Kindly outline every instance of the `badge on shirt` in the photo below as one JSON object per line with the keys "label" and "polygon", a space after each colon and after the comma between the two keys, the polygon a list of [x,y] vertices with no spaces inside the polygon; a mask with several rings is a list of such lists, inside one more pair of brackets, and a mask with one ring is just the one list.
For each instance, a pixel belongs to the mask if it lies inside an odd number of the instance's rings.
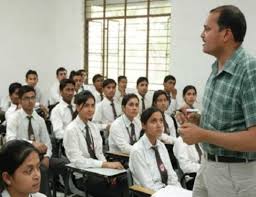
{"label": "badge on shirt", "polygon": [[160,166],[161,173],[162,172],[166,171],[165,170],[165,167],[162,163]]}

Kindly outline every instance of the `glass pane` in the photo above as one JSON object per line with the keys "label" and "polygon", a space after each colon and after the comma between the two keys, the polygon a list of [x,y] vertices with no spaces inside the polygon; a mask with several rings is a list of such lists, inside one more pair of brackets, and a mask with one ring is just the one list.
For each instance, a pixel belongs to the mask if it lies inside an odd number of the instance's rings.
{"label": "glass pane", "polygon": [[124,0],[106,0],[106,17],[119,16],[124,16],[124,9],[125,3],[124,5]]}
{"label": "glass pane", "polygon": [[127,11],[127,16],[131,16],[146,15],[147,13],[147,0],[128,0]]}
{"label": "glass pane", "polygon": [[170,14],[171,12],[171,7],[170,3],[171,4],[170,0],[150,0],[150,12],[151,16],[153,14]]}

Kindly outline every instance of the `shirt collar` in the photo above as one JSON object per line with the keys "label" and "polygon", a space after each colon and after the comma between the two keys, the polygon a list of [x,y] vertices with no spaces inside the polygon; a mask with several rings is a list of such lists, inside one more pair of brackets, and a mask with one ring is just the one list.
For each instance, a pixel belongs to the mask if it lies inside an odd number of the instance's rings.
{"label": "shirt collar", "polygon": [[[22,107],[21,109],[19,109],[21,112],[21,116],[24,118],[28,117],[26,116],[31,116],[27,114],[23,109]],[[36,113],[34,110],[32,114],[31,113],[32,118],[36,119]]]}
{"label": "shirt collar", "polygon": [[[219,73],[222,73],[224,71],[229,74],[234,75],[236,67],[237,64],[240,59],[241,55],[242,55],[244,50],[243,50],[242,46],[240,46],[225,63],[223,69],[224,70]],[[212,68],[212,70],[215,76],[216,75],[217,77],[218,73],[218,64],[217,60],[213,63]]]}
{"label": "shirt collar", "polygon": [[123,120],[125,125],[129,127],[131,123],[134,123],[134,121],[130,121],[126,115],[124,114],[123,113],[122,118]]}
{"label": "shirt collar", "polygon": [[148,138],[146,134],[144,134],[141,138],[141,139],[143,142],[145,148],[147,149],[151,149],[152,147],[153,146],[158,147],[159,146],[159,142],[157,139],[156,144],[157,145],[152,145]]}

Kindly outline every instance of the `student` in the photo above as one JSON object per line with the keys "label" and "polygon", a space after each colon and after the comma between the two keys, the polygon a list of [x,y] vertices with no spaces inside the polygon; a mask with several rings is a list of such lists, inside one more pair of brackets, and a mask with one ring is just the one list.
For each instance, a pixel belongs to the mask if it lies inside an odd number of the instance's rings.
{"label": "student", "polygon": [[22,85],[20,83],[14,82],[16,83],[11,83],[9,87],[9,96],[11,101],[11,105],[8,109],[5,114],[5,119],[8,120],[8,119],[12,113],[16,111],[20,107],[19,102],[19,97],[18,93],[20,88],[21,88]]}
{"label": "student", "polygon": [[73,80],[69,79],[64,79],[60,81],[59,89],[62,99],[61,99],[59,104],[56,105],[53,109],[51,113],[50,119],[53,127],[53,131],[54,135],[57,139],[63,139],[64,131],[68,124],[72,121],[74,114],[75,110],[75,106],[72,103],[72,102],[74,95],[75,87],[75,83]]}
{"label": "student", "polygon": [[38,81],[38,75],[36,71],[34,70],[28,70],[25,76],[26,78],[25,80],[27,85],[33,87],[35,89],[36,95],[36,102],[41,105],[46,106],[45,99],[44,101],[43,95],[41,91],[37,85]]}
{"label": "student", "polygon": [[72,77],[69,79],[72,79],[75,83],[75,94],[80,93],[78,92],[82,91],[82,88],[81,88],[83,84],[82,76],[81,76],[80,72],[76,71],[75,70],[72,74]]}
{"label": "student", "polygon": [[46,196],[38,192],[40,188],[40,181],[41,177],[39,168],[40,164],[39,152],[33,145],[28,142],[21,140],[13,140],[6,143],[2,148],[0,152],[0,182],[1,190],[4,189],[0,195],[0,196],[5,197],[46,197]]}
{"label": "student", "polygon": [[110,128],[109,141],[109,145],[110,151],[117,152],[126,153],[124,154],[129,154],[131,150],[134,143],[139,139],[141,128],[141,123],[139,119],[137,117],[139,110],[139,100],[136,94],[128,94],[126,95],[125,95],[122,101],[122,109],[124,114],[119,117],[111,124]]}
{"label": "student", "polygon": [[167,150],[165,146],[158,138],[161,136],[164,125],[163,120],[164,118],[162,112],[158,109],[151,107],[143,112],[141,116],[142,127],[144,131],[144,134],[134,146],[130,154],[129,165],[133,177],[134,183],[153,190],[157,191],[167,185],[173,185],[180,186],[177,176],[172,167]]}
{"label": "student", "polygon": [[94,96],[96,101],[96,103],[98,103],[102,101],[104,97],[103,92],[103,81],[104,79],[102,75],[98,74],[97,74],[95,75],[94,75],[92,80],[93,84],[93,85],[90,90]]}
{"label": "student", "polygon": [[99,123],[100,129],[110,128],[109,127],[110,125],[122,112],[120,104],[117,103],[114,99],[114,97],[116,89],[116,82],[112,79],[107,79],[103,81],[103,91],[105,96],[103,100],[99,103],[97,104],[95,113],[93,117],[93,121],[97,123]]}
{"label": "student", "polygon": [[199,107],[195,107],[197,95],[197,91],[195,87],[191,85],[187,85],[189,86],[185,86],[183,90],[183,98],[184,102],[183,107],[189,108],[192,109],[197,108]]}
{"label": "student", "polygon": [[[68,162],[64,160],[58,160],[51,158],[52,154],[52,149],[51,142],[49,136],[44,119],[39,116],[35,111],[34,108],[36,100],[36,94],[34,88],[30,86],[25,85],[20,88],[19,92],[19,96],[21,108],[11,115],[7,122],[7,126],[6,139],[8,141],[16,139],[22,139],[31,143],[39,152],[42,158],[41,160],[41,164],[40,168],[43,173],[42,174],[41,190],[40,191],[48,196],[50,195],[48,180],[48,171],[49,167],[55,171],[56,169],[56,172],[64,166]],[[62,171],[60,170],[60,173],[65,174],[65,169],[62,169]],[[56,165],[59,168],[55,168]]]}
{"label": "student", "polygon": [[137,95],[139,99],[140,102],[139,107],[139,114],[140,114],[146,109],[150,107],[151,107],[152,103],[152,97],[149,96],[148,89],[148,79],[145,77],[139,77],[137,80],[137,87],[136,85],[137,91]]}
{"label": "student", "polygon": [[59,67],[56,71],[56,76],[57,80],[53,85],[50,90],[50,94],[49,103],[51,105],[53,105],[59,102],[60,102],[61,98],[59,87],[60,83],[60,81],[67,78],[67,70],[63,67]]}
{"label": "student", "polygon": [[86,85],[87,75],[86,71],[83,69],[79,69],[78,71],[82,77],[83,85]]}
{"label": "student", "polygon": [[163,132],[160,139],[165,143],[168,144],[174,144],[175,141],[177,137],[176,131],[173,120],[167,113],[166,111],[169,105],[169,101],[168,96],[166,92],[162,90],[157,90],[159,91],[155,91],[153,95],[153,107],[155,107],[159,109],[164,115],[164,125]]}
{"label": "student", "polygon": [[164,86],[164,92],[165,90],[167,94],[169,99],[168,98],[169,102],[169,106],[167,112],[170,116],[171,115],[175,114],[175,111],[178,110],[178,103],[176,98],[177,94],[177,91],[175,87],[176,83],[176,79],[175,77],[171,75],[166,75],[168,76],[165,76],[163,84]]}
{"label": "student", "polygon": [[[87,91],[82,91],[75,96],[76,109],[78,113],[77,117],[69,124],[65,131],[64,136],[63,142],[68,159],[73,163],[79,168],[86,168],[97,167],[117,169],[121,169],[124,167],[118,162],[107,162],[102,151],[102,139],[99,131],[96,125],[89,120],[91,120],[95,110],[95,99],[91,92]],[[87,188],[90,194],[94,196],[121,196],[116,193],[118,190],[117,186],[113,188],[109,187],[105,181],[101,179],[98,179],[92,176],[88,176],[87,184]],[[76,184],[81,191],[84,188],[82,178],[76,180]]]}
{"label": "student", "polygon": [[119,103],[121,104],[122,102],[123,97],[127,94],[126,90],[127,86],[127,77],[125,76],[118,76],[118,87],[115,94],[115,100]]}

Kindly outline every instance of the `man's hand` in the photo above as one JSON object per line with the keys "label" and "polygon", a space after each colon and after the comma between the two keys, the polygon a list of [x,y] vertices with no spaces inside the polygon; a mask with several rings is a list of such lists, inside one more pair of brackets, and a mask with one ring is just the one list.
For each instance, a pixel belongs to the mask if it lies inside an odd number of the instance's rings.
{"label": "man's hand", "polygon": [[189,145],[198,143],[203,141],[203,134],[205,133],[203,129],[199,127],[194,124],[190,123],[183,123],[179,129],[180,135],[185,143],[189,144]]}
{"label": "man's hand", "polygon": [[124,169],[123,165],[119,162],[103,162],[102,167],[104,168],[119,169]]}
{"label": "man's hand", "polygon": [[39,142],[33,141],[32,144],[39,152],[41,154],[45,154],[46,153],[48,148],[47,147],[45,144]]}

